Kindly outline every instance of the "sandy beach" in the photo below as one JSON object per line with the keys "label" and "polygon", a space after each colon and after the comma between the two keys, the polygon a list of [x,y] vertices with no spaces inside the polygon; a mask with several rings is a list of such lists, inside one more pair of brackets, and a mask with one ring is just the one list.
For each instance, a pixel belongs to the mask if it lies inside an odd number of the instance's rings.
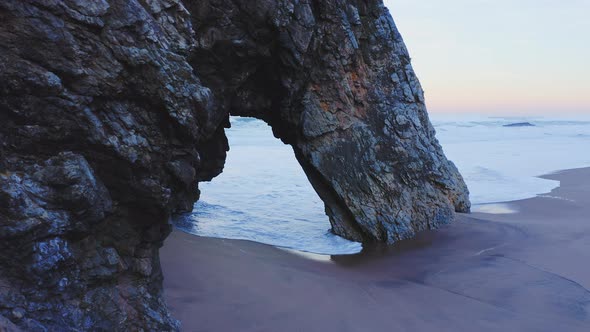
{"label": "sandy beach", "polygon": [[180,320],[184,331],[560,331],[590,331],[590,200],[590,168],[559,172],[545,177],[561,181],[561,186],[550,193],[530,199],[506,203],[502,206],[517,211],[511,214],[474,213],[459,216],[458,221],[439,230],[422,233],[417,238],[389,247],[366,248],[358,255],[328,257],[325,261],[307,258],[275,247],[244,241],[202,238],[175,231],[167,240],[161,251],[165,297],[173,315]]}

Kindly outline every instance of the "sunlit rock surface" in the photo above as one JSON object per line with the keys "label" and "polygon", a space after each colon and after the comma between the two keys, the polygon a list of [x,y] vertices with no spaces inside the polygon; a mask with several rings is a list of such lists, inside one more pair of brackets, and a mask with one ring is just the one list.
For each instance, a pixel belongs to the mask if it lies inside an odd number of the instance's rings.
{"label": "sunlit rock surface", "polygon": [[248,1],[104,0],[100,1],[72,0],[57,1],[5,0],[0,3],[0,218],[0,327],[9,330],[176,330],[179,324],[171,318],[161,297],[162,288],[158,249],[170,230],[169,215],[189,210],[198,197],[197,182],[211,179],[222,171],[227,144],[223,130],[230,114],[259,117],[271,124],[275,135],[293,146],[297,157],[325,204],[335,233],[354,240],[392,242],[412,236],[418,231],[452,221],[454,212],[469,210],[468,192],[455,167],[444,156],[426,114],[422,91],[410,65],[409,56],[389,14],[380,1]]}

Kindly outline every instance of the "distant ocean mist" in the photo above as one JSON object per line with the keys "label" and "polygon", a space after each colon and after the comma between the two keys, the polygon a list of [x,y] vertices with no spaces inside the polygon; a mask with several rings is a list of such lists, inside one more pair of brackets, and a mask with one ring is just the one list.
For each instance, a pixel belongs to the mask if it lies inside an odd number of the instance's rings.
{"label": "distant ocean mist", "polygon": [[[291,148],[273,137],[270,127],[259,119],[231,117],[232,128],[226,131],[230,144],[230,149],[223,173],[209,183],[200,183],[201,198],[195,205],[193,213],[177,219],[177,226],[187,232],[202,236],[250,240],[282,247],[320,254],[347,254],[359,252],[362,248],[361,244],[343,239],[331,233],[328,219],[324,212],[324,205],[312,188],[295,158]],[[560,184],[556,181],[541,179],[537,176],[564,169],[590,166],[590,120],[565,120],[527,117],[517,118],[461,116],[438,116],[432,118],[440,142],[448,158],[455,162],[469,186],[472,203],[477,206],[488,203],[509,201],[527,198],[550,191]],[[505,125],[520,122],[528,122],[534,126],[505,127]]]}

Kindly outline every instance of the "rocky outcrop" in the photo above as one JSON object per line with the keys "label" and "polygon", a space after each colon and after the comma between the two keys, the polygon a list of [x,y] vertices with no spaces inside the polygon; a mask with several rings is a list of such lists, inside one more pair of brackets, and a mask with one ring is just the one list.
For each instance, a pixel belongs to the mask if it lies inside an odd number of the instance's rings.
{"label": "rocky outcrop", "polygon": [[503,127],[533,127],[536,125],[529,123],[531,122],[519,122],[515,123],[512,123],[503,125]]}
{"label": "rocky outcrop", "polygon": [[215,174],[216,170],[203,168],[198,154],[199,144],[214,136],[218,126],[210,121],[215,110],[210,90],[202,86],[186,59],[194,42],[188,10],[178,1],[92,0],[43,1],[7,0],[0,3],[0,217],[0,314],[27,331],[62,331],[70,329],[115,331],[176,329],[176,322],[169,315],[160,296],[162,276],[158,259],[158,248],[169,232],[168,218],[172,212],[189,210],[197,196],[196,186],[199,173]]}
{"label": "rocky outcrop", "polygon": [[468,190],[455,166],[445,158],[425,109],[423,92],[410,64],[410,58],[395,24],[381,1],[334,0],[330,1],[209,0],[187,2],[196,34],[196,47],[190,61],[203,82],[212,90],[221,109],[234,115],[258,117],[269,123],[276,137],[293,146],[296,155],[312,184],[326,204],[326,211],[336,234],[359,241],[381,241],[391,243],[414,235],[421,230],[433,228],[452,220],[455,211],[469,211]]}
{"label": "rocky outcrop", "polygon": [[3,0],[0,4],[0,210],[0,324],[5,330],[176,330],[179,324],[169,315],[161,296],[162,288],[158,249],[170,230],[170,215],[189,210],[198,196],[197,183],[209,180],[221,172],[228,147],[224,132],[229,114],[258,117],[270,123],[276,136],[293,146],[296,156],[325,204],[335,233],[356,240],[393,242],[452,220],[454,210],[468,211],[467,189],[455,167],[444,156],[426,114],[422,91],[411,67],[409,56],[389,14],[380,1],[197,0],[65,0],[61,1]]}

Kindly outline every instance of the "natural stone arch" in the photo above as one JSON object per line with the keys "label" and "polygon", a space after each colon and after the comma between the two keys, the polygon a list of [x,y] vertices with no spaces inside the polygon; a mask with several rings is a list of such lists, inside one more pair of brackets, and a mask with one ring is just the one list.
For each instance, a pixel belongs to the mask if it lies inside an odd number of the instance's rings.
{"label": "natural stone arch", "polygon": [[390,243],[413,236],[417,231],[436,227],[452,220],[456,211],[469,211],[468,193],[462,178],[453,164],[446,159],[434,135],[434,130],[427,117],[422,90],[410,64],[410,59],[402,39],[386,9],[380,1],[294,1],[289,7],[270,0],[238,1],[209,0],[188,2],[198,43],[190,61],[196,73],[213,92],[220,113],[256,117],[270,124],[276,137],[291,145],[310,181],[324,202],[334,232],[344,237],[359,241],[381,241]]}
{"label": "natural stone arch", "polygon": [[172,330],[178,328],[161,298],[162,288],[158,249],[170,231],[170,214],[190,210],[197,197],[197,182],[210,179],[221,172],[228,143],[222,131],[229,114],[256,116],[270,123],[276,136],[293,147],[300,163],[325,204],[335,233],[354,240],[392,242],[452,220],[454,210],[468,211],[467,188],[456,169],[444,156],[428,120],[421,90],[399,33],[380,0],[186,0],[87,0],[42,2],[31,0],[0,0],[0,223],[0,322],[8,317],[22,329],[77,330],[92,328],[108,330]]}

